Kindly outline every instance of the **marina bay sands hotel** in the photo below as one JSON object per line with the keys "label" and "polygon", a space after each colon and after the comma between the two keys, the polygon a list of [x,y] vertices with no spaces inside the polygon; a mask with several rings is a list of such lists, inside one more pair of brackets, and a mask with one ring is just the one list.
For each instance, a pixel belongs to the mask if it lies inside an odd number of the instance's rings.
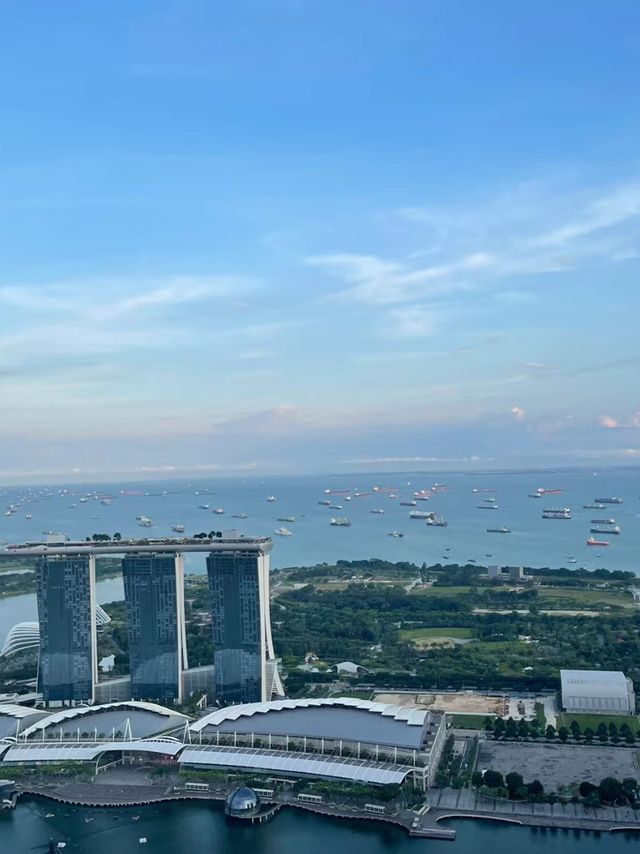
{"label": "marina bay sands hotel", "polygon": [[[210,538],[153,539],[100,542],[68,542],[64,536],[49,536],[46,543],[32,543],[9,547],[12,553],[36,558],[37,601],[40,634],[39,687],[48,705],[69,705],[127,699],[181,702],[193,687],[215,688],[216,699],[223,704],[267,701],[283,694],[275,658],[270,622],[269,569],[270,538],[251,538],[233,534]],[[114,680],[115,688],[98,681],[98,666],[95,587],[96,558],[100,556],[121,557],[128,628],[130,679]],[[184,553],[205,552],[214,644],[214,659],[211,666],[188,669],[184,596]]]}

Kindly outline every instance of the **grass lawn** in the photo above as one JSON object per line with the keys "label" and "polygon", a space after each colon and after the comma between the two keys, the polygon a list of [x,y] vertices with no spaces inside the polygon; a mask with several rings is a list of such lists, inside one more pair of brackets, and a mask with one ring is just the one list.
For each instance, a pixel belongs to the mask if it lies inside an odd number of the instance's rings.
{"label": "grass lawn", "polygon": [[544,704],[536,701],[535,706],[535,711],[536,719],[540,726],[545,727],[546,725],[546,717],[544,709]]}
{"label": "grass lawn", "polygon": [[470,628],[458,627],[434,627],[430,628],[423,628],[403,630],[400,633],[401,640],[406,641],[422,640],[435,638],[440,639],[450,638],[459,639],[465,639],[473,637],[473,633]]}
{"label": "grass lawn", "polygon": [[489,653],[507,651],[520,651],[526,649],[531,649],[531,646],[521,641],[472,641],[465,649],[474,650],[481,650]]}
{"label": "grass lawn", "polygon": [[610,605],[622,607],[633,607],[633,600],[631,595],[626,591],[619,593],[608,590],[595,590],[575,588],[549,588],[539,587],[538,591],[539,595],[538,604],[544,609],[546,600],[552,604],[558,599],[574,602],[581,606],[598,605]]}
{"label": "grass lawn", "polygon": [[416,595],[422,595],[446,597],[448,598],[463,595],[467,595],[472,590],[471,586],[461,586],[439,587],[433,586],[434,587],[416,589],[412,592]]}
{"label": "grass lawn", "polygon": [[619,730],[622,725],[626,723],[631,729],[634,734],[640,729],[640,718],[636,716],[624,715],[615,715],[573,714],[563,713],[557,716],[557,728],[564,726],[569,730],[572,721],[576,720],[580,727],[582,732],[588,727],[591,727],[595,733],[599,725],[603,723],[607,726],[611,723],[615,724]]}
{"label": "grass lawn", "polygon": [[457,728],[476,729],[484,729],[484,722],[488,716],[490,718],[495,718],[495,715],[461,714],[448,714],[447,717],[452,722],[452,726]]}

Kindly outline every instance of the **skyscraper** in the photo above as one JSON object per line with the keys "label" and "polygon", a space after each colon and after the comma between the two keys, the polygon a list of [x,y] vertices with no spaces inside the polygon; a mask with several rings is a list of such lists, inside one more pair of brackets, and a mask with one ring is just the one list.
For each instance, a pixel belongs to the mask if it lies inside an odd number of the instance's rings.
{"label": "skyscraper", "polygon": [[236,703],[265,701],[283,693],[275,661],[270,622],[269,583],[269,553],[272,542],[264,541],[258,550],[245,548],[240,543],[233,548],[211,552],[207,558],[207,565],[211,603],[217,700],[226,703]]}
{"label": "skyscraper", "polygon": [[89,555],[41,556],[36,565],[37,598],[40,634],[39,685],[47,704],[70,704],[93,701],[97,672],[95,587],[95,557]]}
{"label": "skyscraper", "polygon": [[140,553],[124,555],[122,566],[128,627],[131,691],[133,699],[182,701],[182,671],[187,667],[186,638],[184,611],[184,560],[182,554]]}

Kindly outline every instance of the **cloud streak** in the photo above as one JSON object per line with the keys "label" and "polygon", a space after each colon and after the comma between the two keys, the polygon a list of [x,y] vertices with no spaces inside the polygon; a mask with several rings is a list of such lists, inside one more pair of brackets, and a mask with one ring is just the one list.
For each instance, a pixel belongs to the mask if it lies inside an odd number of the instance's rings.
{"label": "cloud streak", "polygon": [[[331,253],[307,257],[307,264],[324,271],[343,287],[333,294],[347,301],[382,307],[414,302],[439,301],[460,293],[507,286],[506,294],[517,293],[520,300],[527,294],[513,290],[512,279],[538,277],[578,269],[587,261],[619,262],[635,256],[637,239],[634,229],[640,216],[640,181],[631,181],[626,185],[605,192],[587,202],[575,217],[568,211],[557,213],[558,223],[551,231],[541,228],[559,204],[539,197],[526,217],[518,216],[510,221],[508,208],[500,208],[503,222],[487,233],[482,229],[482,210],[475,211],[480,223],[474,223],[469,213],[459,216],[464,225],[457,224],[456,213],[405,209],[400,211],[401,218],[411,223],[433,227],[415,235],[418,247],[398,258],[356,253]],[[440,259],[427,265],[418,264],[424,257]],[[450,230],[456,230],[455,239],[447,238]]]}

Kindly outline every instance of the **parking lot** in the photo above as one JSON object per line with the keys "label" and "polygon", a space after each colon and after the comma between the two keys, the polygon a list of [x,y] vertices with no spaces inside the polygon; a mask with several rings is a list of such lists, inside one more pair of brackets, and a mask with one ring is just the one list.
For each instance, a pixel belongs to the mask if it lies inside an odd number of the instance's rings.
{"label": "parking lot", "polygon": [[640,779],[640,751],[632,748],[577,745],[483,742],[480,746],[477,766],[478,770],[494,769],[505,774],[515,771],[521,774],[527,782],[537,778],[549,790],[587,780],[598,784],[603,777],[612,776],[622,780],[625,776]]}

